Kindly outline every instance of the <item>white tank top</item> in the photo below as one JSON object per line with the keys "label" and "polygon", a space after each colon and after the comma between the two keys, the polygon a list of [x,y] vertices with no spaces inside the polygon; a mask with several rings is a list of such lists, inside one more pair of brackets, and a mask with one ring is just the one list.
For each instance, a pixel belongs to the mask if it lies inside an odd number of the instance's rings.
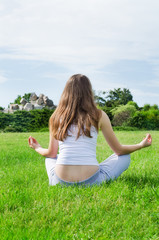
{"label": "white tank top", "polygon": [[71,126],[68,131],[69,137],[68,135],[64,141],[59,141],[59,153],[56,164],[73,165],[99,165],[99,164],[96,158],[96,153],[97,135],[97,131],[93,125],[91,128],[91,134],[92,138],[90,138],[84,135],[78,136],[80,137],[76,140],[78,129],[79,128],[75,125],[71,125]]}

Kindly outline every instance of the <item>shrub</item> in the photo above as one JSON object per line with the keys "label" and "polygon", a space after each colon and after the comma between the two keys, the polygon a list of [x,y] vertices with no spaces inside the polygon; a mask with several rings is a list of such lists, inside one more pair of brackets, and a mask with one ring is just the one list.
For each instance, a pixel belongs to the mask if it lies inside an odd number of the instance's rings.
{"label": "shrub", "polygon": [[125,126],[113,126],[113,130],[118,131],[135,131],[139,130],[139,129],[135,127]]}
{"label": "shrub", "polygon": [[114,116],[119,113],[124,112],[129,112],[131,116],[132,115],[136,112],[136,110],[135,106],[128,104],[124,105],[119,105],[119,106],[114,108],[114,109],[111,110],[113,116]]}
{"label": "shrub", "polygon": [[44,109],[40,110],[22,111],[15,111],[13,114],[3,113],[0,112],[0,129],[6,131],[24,132],[33,131],[38,131],[43,128],[48,128],[48,125],[49,119],[52,114],[54,110]]}
{"label": "shrub", "polygon": [[130,112],[126,111],[128,112],[122,112],[115,114],[112,122],[113,126],[122,126],[124,122],[126,122],[130,117]]}
{"label": "shrub", "polygon": [[7,126],[6,128],[5,126],[4,132],[16,132],[16,129],[15,128],[11,126]]}
{"label": "shrub", "polygon": [[151,108],[150,110],[146,111],[142,110],[144,111],[137,111],[134,115],[130,120],[130,125],[141,129],[145,128],[146,129],[151,130],[155,130],[159,129],[159,111]]}
{"label": "shrub", "polygon": [[3,129],[1,130],[6,129],[4,128],[8,126],[11,125],[13,115],[12,117],[12,114],[11,114],[0,112],[0,129]]}
{"label": "shrub", "polygon": [[112,113],[114,117],[113,116],[112,124],[115,126],[122,126],[123,124],[127,125],[127,123],[129,120],[134,114],[136,110],[135,106],[128,104],[124,105],[121,105],[111,110]]}
{"label": "shrub", "polygon": [[38,131],[41,132],[48,132],[49,130],[49,128],[47,127],[43,128],[42,128]]}
{"label": "shrub", "polygon": [[129,105],[131,105],[134,106],[138,111],[139,107],[136,102],[132,101],[130,101],[126,104]]}

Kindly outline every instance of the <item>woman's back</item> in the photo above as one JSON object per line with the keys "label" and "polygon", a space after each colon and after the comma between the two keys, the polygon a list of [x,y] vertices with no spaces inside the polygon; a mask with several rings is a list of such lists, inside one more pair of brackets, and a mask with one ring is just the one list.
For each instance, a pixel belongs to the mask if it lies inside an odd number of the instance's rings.
{"label": "woman's back", "polygon": [[61,178],[67,181],[80,181],[84,180],[88,178],[98,170],[98,166],[99,166],[98,162],[96,158],[96,154],[97,134],[98,134],[96,129],[92,125],[91,130],[91,138],[84,135],[79,136],[78,140],[77,138],[78,128],[76,125],[71,125],[71,126],[68,131],[68,135],[66,139],[63,141],[59,141],[59,154],[57,159],[56,166],[55,170],[57,175]]}
{"label": "woman's back", "polygon": [[56,164],[73,165],[99,165],[96,156],[97,133],[97,130],[92,125],[91,130],[91,138],[81,134],[77,140],[78,127],[75,125],[71,125],[68,131],[68,135],[64,141],[59,141],[59,153],[58,157],[57,162]]}

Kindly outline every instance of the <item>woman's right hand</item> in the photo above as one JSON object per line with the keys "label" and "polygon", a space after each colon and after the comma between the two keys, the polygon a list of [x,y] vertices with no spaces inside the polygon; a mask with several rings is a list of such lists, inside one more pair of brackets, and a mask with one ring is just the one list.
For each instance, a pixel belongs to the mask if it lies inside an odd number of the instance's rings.
{"label": "woman's right hand", "polygon": [[140,144],[142,148],[151,146],[152,142],[152,138],[150,134],[147,134],[145,138],[140,142]]}
{"label": "woman's right hand", "polygon": [[30,136],[28,139],[29,146],[34,149],[38,149],[36,148],[41,147],[39,143],[38,143],[36,139]]}

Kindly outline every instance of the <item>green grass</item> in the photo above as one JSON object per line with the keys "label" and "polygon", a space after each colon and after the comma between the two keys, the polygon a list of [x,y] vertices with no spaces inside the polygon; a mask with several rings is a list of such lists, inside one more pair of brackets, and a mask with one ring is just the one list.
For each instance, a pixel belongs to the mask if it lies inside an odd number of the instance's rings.
{"label": "green grass", "polygon": [[[154,240],[159,239],[159,132],[152,130],[153,143],[150,148],[146,148],[131,154],[131,164],[128,170],[123,173],[118,179],[113,182],[105,183],[100,186],[86,187],[58,186],[48,186],[48,180],[45,168],[44,158],[39,155],[27,146],[27,138],[31,135],[28,133],[1,133],[0,138],[0,239],[36,240],[47,239],[109,239],[123,239],[127,240],[152,239]],[[124,132],[120,131],[115,133],[122,144],[131,144],[138,143],[144,136],[146,132],[137,131],[135,132]],[[97,153],[97,159],[100,162],[107,158],[112,152],[106,143],[101,133],[98,138]],[[33,133],[42,146],[47,147],[49,137],[48,133]]]}

